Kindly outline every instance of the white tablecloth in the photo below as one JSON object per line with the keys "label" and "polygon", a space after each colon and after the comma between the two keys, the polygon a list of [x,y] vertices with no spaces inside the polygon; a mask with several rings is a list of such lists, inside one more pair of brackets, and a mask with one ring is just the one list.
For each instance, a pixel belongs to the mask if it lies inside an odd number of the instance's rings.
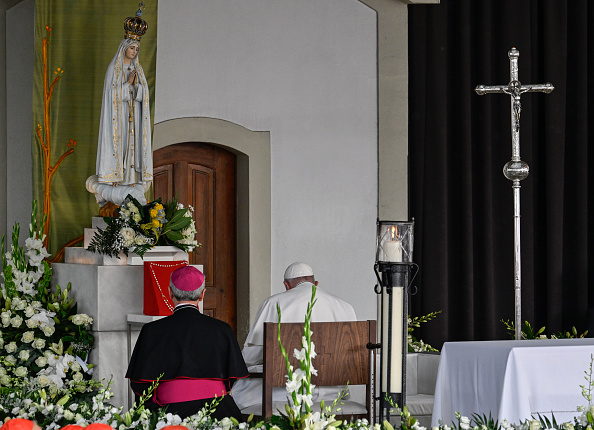
{"label": "white tablecloth", "polygon": [[591,357],[594,352],[594,339],[560,339],[556,340],[491,341],[479,342],[453,342],[445,343],[442,350],[436,384],[432,425],[438,425],[439,420],[448,425],[455,421],[455,411],[460,412],[464,416],[471,417],[472,413],[491,415],[501,423],[505,418],[511,423],[517,423],[539,413],[550,417],[552,411],[558,423],[570,421],[577,415],[576,406],[588,404],[581,394],[580,386],[586,383],[584,372],[589,369]]}

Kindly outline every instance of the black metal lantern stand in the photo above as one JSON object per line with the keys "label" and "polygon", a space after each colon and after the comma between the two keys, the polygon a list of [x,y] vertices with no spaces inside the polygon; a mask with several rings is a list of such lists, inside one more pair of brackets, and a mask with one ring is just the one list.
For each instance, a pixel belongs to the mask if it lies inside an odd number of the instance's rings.
{"label": "black metal lantern stand", "polygon": [[378,312],[379,346],[381,353],[379,401],[380,417],[380,422],[390,418],[390,412],[396,404],[401,410],[406,404],[406,364],[408,345],[408,299],[409,287],[418,271],[418,266],[412,262],[413,236],[414,219],[412,222],[400,222],[378,221],[378,238],[376,260],[374,267],[378,283],[375,287],[375,291],[378,296]]}

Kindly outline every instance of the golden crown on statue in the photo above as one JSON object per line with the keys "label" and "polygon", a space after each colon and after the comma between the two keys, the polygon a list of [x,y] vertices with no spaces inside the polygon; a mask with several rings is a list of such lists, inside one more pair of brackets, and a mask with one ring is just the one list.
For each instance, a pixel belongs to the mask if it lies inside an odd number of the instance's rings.
{"label": "golden crown on statue", "polygon": [[145,34],[148,29],[148,24],[141,18],[142,14],[142,9],[144,6],[144,2],[141,2],[135,16],[126,18],[124,22],[125,38],[140,41],[141,37]]}

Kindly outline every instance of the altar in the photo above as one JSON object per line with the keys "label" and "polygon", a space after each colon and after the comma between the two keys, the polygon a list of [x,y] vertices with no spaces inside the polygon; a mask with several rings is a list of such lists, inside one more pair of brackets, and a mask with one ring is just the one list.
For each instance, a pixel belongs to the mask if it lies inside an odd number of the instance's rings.
{"label": "altar", "polygon": [[[111,390],[115,396],[109,401],[116,406],[129,407],[128,382],[125,377],[129,359],[129,354],[135,343],[142,324],[155,318],[151,318],[130,322],[130,315],[143,316],[143,296],[144,261],[156,261],[188,260],[188,253],[172,246],[154,248],[144,256],[144,260],[134,254],[127,257],[122,254],[119,259],[88,251],[83,247],[66,248],[64,263],[53,263],[52,286],[59,285],[64,288],[71,282],[71,295],[77,303],[78,312],[87,314],[93,318],[92,332],[96,343],[90,354],[89,362],[95,365],[93,378],[106,383],[111,380]],[[93,218],[92,229],[85,229],[85,246],[87,246],[94,231],[97,227],[105,228],[103,218]]]}
{"label": "altar", "polygon": [[586,384],[584,372],[588,370],[594,350],[594,338],[578,339],[556,339],[467,342],[446,342],[443,347],[438,371],[432,419],[432,426],[437,426],[440,419],[446,425],[456,422],[455,411],[470,418],[474,413],[493,417],[501,423],[504,419],[516,424],[539,414],[550,418],[552,411],[558,423],[570,421],[579,414],[575,408],[588,403],[582,396],[580,385]]}

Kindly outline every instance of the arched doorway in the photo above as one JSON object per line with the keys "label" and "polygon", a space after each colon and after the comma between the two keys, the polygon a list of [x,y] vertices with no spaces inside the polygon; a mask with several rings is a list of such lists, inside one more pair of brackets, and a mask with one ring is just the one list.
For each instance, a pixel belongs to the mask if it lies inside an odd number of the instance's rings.
{"label": "arched doorway", "polygon": [[201,117],[187,117],[163,121],[155,124],[153,135],[153,147],[154,151],[182,142],[207,142],[211,145],[221,147],[235,154],[237,162],[237,245],[237,334],[241,345],[245,339],[251,326],[250,322],[262,301],[271,294],[270,264],[271,258],[271,170],[270,133],[266,131],[253,131],[232,122],[220,119]]}
{"label": "arched doorway", "polygon": [[167,201],[177,196],[179,202],[194,207],[194,217],[197,233],[196,238],[202,245],[190,253],[190,263],[203,265],[203,271],[205,275],[206,293],[204,303],[204,313],[215,318],[225,321],[235,330],[237,325],[236,304],[236,155],[220,147],[204,143],[186,142],[168,146],[155,151],[153,155],[154,163],[154,196]]}

